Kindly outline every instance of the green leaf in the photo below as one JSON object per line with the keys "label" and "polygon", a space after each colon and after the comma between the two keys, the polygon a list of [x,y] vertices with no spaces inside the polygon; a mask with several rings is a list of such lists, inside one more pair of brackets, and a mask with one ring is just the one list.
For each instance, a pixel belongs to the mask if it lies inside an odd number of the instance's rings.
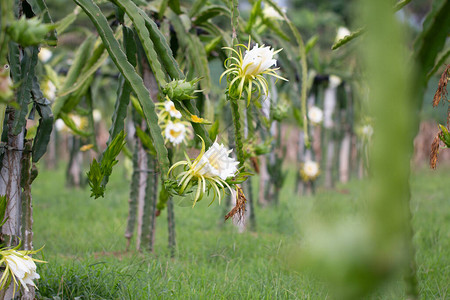
{"label": "green leaf", "polygon": [[[36,15],[42,15],[42,20],[46,23],[54,24],[53,23],[51,16],[50,16],[48,8],[44,0],[33,0],[32,3],[33,11],[35,11]],[[51,46],[56,46],[57,42],[57,32],[56,30],[52,30],[51,32],[50,30],[49,38],[46,39],[46,43]]]}
{"label": "green leaf", "polygon": [[[105,48],[103,44],[99,44],[92,52],[92,54],[89,58],[82,70],[79,76],[77,81],[71,86],[67,88],[62,89],[58,94],[59,98],[60,97],[66,96],[77,91],[82,90],[87,88],[86,83],[89,82],[88,87],[92,81],[92,78],[94,74],[101,66],[104,63],[108,56],[108,52],[105,52]],[[72,110],[74,106],[72,104],[72,107],[68,109],[62,109],[67,112]],[[117,35],[118,39],[120,35]],[[67,102],[64,104],[67,105]]]}
{"label": "green leaf", "polygon": [[203,29],[210,33],[211,35],[219,37],[220,36],[224,42],[224,46],[231,47],[232,45],[232,41],[229,34],[228,33],[224,31],[216,25],[210,22],[205,22],[197,26]]}
{"label": "green leaf", "polygon": [[56,32],[60,35],[76,20],[79,14],[79,7],[76,7],[73,12],[67,15],[62,19],[56,23]]}
{"label": "green leaf", "polygon": [[292,110],[294,118],[296,121],[299,127],[303,127],[303,116],[301,110],[297,108],[293,107],[293,110]]}
{"label": "green leaf", "polygon": [[16,101],[20,105],[20,109],[16,113],[13,125],[13,134],[16,135],[20,133],[23,129],[25,125],[26,121],[26,116],[28,112],[28,106],[31,101],[31,91],[32,83],[35,72],[35,67],[37,63],[38,57],[38,51],[37,47],[33,46],[25,49],[23,57],[21,63],[21,71],[20,86],[17,93]]}
{"label": "green leaf", "polygon": [[0,219],[1,223],[0,224],[0,228],[6,221],[5,219],[4,221],[5,215],[5,214],[7,206],[7,196],[5,195],[0,195]]}
{"label": "green leaf", "polygon": [[218,134],[219,130],[219,119],[216,119],[215,121],[209,130],[209,137],[212,139],[210,140],[215,140]]}
{"label": "green leaf", "polygon": [[115,64],[130,85],[137,96],[146,118],[147,123],[156,149],[158,162],[159,162],[161,170],[161,175],[164,180],[168,173],[169,163],[167,151],[164,144],[164,139],[162,135],[160,127],[158,125],[158,117],[155,110],[155,106],[148,91],[139,75],[135,72],[134,68],[128,61],[118,42],[114,37],[113,33],[105,17],[100,10],[97,5],[88,0],[73,0],[79,5],[80,5],[94,24],[107,50]]}
{"label": "green leaf", "polygon": [[449,16],[450,6],[450,1],[444,0],[434,0],[432,6],[432,7],[423,24],[423,30],[417,38],[414,45],[414,51],[415,61],[418,63],[422,70],[426,74],[432,70],[434,66],[436,56],[440,52],[444,45],[448,34],[450,31],[450,20]]}
{"label": "green leaf", "polygon": [[195,0],[193,4],[190,9],[188,14],[190,18],[191,18],[195,17],[200,10],[204,7],[207,1],[208,0]]}
{"label": "green leaf", "polygon": [[33,79],[32,93],[34,104],[38,113],[40,117],[36,135],[33,141],[32,152],[32,160],[34,164],[45,154],[47,150],[47,146],[49,142],[51,133],[53,128],[53,115],[51,110],[50,103],[47,99],[45,99],[39,86],[38,80],[35,75]]}
{"label": "green leaf", "polygon": [[444,0],[435,0],[433,2],[431,10],[426,17],[423,23],[423,29],[417,38],[414,44],[414,49],[413,60],[418,68],[415,70],[416,81],[414,94],[417,95],[414,106],[417,111],[421,109],[423,96],[425,92],[429,78],[426,74],[430,73],[435,65],[436,58],[444,46],[447,38],[448,32],[450,32],[450,19],[447,14],[450,10],[450,1]]}
{"label": "green leaf", "polygon": [[158,59],[158,55],[153,42],[148,31],[144,17],[140,14],[136,5],[130,0],[112,0],[115,4],[121,8],[129,17],[133,23],[135,29],[140,40],[148,61],[154,74],[159,86],[163,86],[166,82],[165,75],[163,71],[162,67]]}
{"label": "green leaf", "polygon": [[439,69],[440,68],[445,65],[445,63],[450,55],[450,47],[448,47],[442,51],[438,56],[436,60],[435,66],[433,68],[427,75],[427,82]]}
{"label": "green leaf", "polygon": [[290,39],[284,32],[277,21],[271,18],[263,18],[263,23],[280,37],[287,41],[290,41]]}
{"label": "green leaf", "polygon": [[398,2],[397,2],[395,6],[394,7],[394,11],[397,11],[401,9],[405,6],[411,2],[411,0],[402,0]]}
{"label": "green leaf", "polygon": [[254,2],[246,28],[246,32],[250,32],[258,16],[261,16],[261,0],[258,0]]}
{"label": "green leaf", "polygon": [[316,44],[318,40],[319,36],[318,35],[314,35],[306,42],[305,49],[305,53],[308,54],[308,53]]}
{"label": "green leaf", "polygon": [[446,146],[446,147],[450,148],[450,134],[445,126],[439,124],[439,128],[441,129],[441,135],[440,133],[439,137],[441,140]]}
{"label": "green leaf", "polygon": [[203,10],[194,18],[193,22],[196,26],[207,21],[219,15],[224,15],[228,17],[232,16],[231,15],[230,11],[227,7],[216,5],[210,5],[212,6],[208,6],[205,10]]}
{"label": "green leaf", "polygon": [[91,188],[91,193],[90,197],[95,197],[96,200],[99,196],[104,197],[104,195],[105,187],[101,184],[104,176],[101,171],[101,167],[99,163],[97,162],[95,158],[94,157],[93,161],[90,166],[90,170],[87,173],[88,181]]}
{"label": "green leaf", "polygon": [[365,28],[361,28],[353,32],[349,35],[339,40],[334,44],[333,45],[331,49],[334,50],[335,50],[351,41],[356,38],[363,34],[365,32]]}
{"label": "green leaf", "polygon": [[185,77],[173,55],[172,51],[166,39],[154,21],[147,16],[144,11],[138,8],[138,12],[143,16],[152,41],[160,59],[166,71],[172,80],[179,79],[184,79]]}
{"label": "green leaf", "polygon": [[206,55],[208,55],[210,54],[212,50],[216,49],[220,42],[222,41],[223,37],[220,35],[218,35],[207,44],[205,46],[205,51]]}
{"label": "green leaf", "polygon": [[[127,110],[130,100],[130,96],[132,89],[128,82],[124,79],[123,75],[120,75],[119,82],[119,87],[117,93],[117,99],[115,105],[115,109],[112,118],[112,123],[109,132],[110,136],[107,143],[108,145],[113,138],[124,129],[124,121],[127,115]],[[136,61],[136,50],[137,52],[136,44],[133,37],[133,32],[129,27],[123,26],[124,41],[123,41],[127,58],[132,65],[135,66],[137,62]]]}
{"label": "green leaf", "polygon": [[143,146],[148,150],[148,152],[154,156],[156,155],[156,151],[154,146],[151,140],[149,135],[139,127],[135,127],[136,131],[136,134],[141,141]]}
{"label": "green leaf", "polygon": [[91,197],[94,196],[96,200],[99,196],[104,197],[104,194],[108,179],[112,172],[113,167],[118,163],[116,157],[118,156],[125,144],[125,135],[123,131],[115,137],[105,150],[100,164],[95,158],[90,166],[90,169],[87,173],[89,184],[91,188]]}
{"label": "green leaf", "polygon": [[178,0],[168,0],[168,4],[169,6],[172,10],[173,11],[177,14],[181,14],[182,12],[180,8],[180,1]]}
{"label": "green leaf", "polygon": [[169,18],[171,21],[175,31],[178,39],[182,47],[187,49],[187,57],[192,63],[195,69],[195,77],[201,77],[200,84],[201,82],[201,88],[207,92],[211,87],[209,67],[206,54],[205,49],[198,36],[193,34],[189,34],[184,28],[181,18],[177,15],[173,13],[169,13]]}
{"label": "green leaf", "polygon": [[[95,42],[95,36],[88,36],[82,44],[75,53],[75,57],[74,61],[69,70],[63,85],[60,89],[63,91],[70,88],[77,80],[81,76],[79,76],[89,57]],[[58,118],[62,108],[67,100],[69,96],[65,96],[61,97],[57,97],[52,107],[55,117]]]}

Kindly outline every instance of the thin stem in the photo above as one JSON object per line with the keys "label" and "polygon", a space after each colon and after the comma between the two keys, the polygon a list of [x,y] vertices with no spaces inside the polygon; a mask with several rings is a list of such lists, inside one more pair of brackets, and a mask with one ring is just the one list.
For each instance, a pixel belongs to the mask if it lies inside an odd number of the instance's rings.
{"label": "thin stem", "polygon": [[236,150],[237,158],[239,162],[239,168],[243,166],[245,161],[243,146],[243,139],[242,137],[241,126],[239,108],[238,100],[232,99],[229,98],[232,112],[233,120],[235,131],[235,136]]}

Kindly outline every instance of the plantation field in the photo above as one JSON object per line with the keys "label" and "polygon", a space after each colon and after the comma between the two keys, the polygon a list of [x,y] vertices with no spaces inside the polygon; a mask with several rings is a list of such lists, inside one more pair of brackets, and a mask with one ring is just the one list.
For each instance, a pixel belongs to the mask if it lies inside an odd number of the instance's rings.
{"label": "plantation field", "polygon": [[[223,223],[225,208],[214,203],[209,207],[206,201],[199,202],[194,209],[187,207],[175,207],[177,243],[176,256],[171,259],[167,247],[167,224],[165,211],[158,217],[155,253],[125,252],[126,242],[124,235],[128,209],[128,196],[129,182],[119,167],[111,178],[105,198],[92,199],[88,189],[66,190],[64,170],[41,172],[33,185],[34,217],[34,247],[39,248],[45,244],[42,254],[48,264],[39,264],[38,298],[47,299],[331,299],[326,287],[311,275],[300,273],[291,267],[287,252],[301,241],[301,230],[312,216],[323,216],[331,220],[357,213],[366,207],[366,181],[354,181],[330,191],[319,190],[315,196],[298,198],[293,193],[293,171],[283,189],[279,206],[256,207],[257,231],[239,234],[230,221]],[[415,244],[417,249],[418,274],[422,299],[450,299],[450,186],[448,182],[450,169],[440,166],[436,172],[425,169],[415,172],[411,180],[413,196],[412,208],[414,215]],[[404,299],[404,287],[400,273],[398,278],[371,299]]]}

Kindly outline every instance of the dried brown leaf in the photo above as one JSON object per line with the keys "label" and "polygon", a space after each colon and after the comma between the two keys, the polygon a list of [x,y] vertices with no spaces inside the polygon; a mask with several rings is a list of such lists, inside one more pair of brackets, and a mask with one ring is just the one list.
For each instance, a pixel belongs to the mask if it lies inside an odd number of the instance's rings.
{"label": "dried brown leaf", "polygon": [[232,209],[225,217],[225,221],[232,217],[237,217],[239,221],[243,219],[244,217],[246,202],[247,201],[243,192],[241,188],[237,186],[236,205]]}
{"label": "dried brown leaf", "polygon": [[430,159],[430,166],[432,169],[436,169],[436,166],[439,152],[440,142],[440,136],[442,132],[439,132],[439,133],[434,139],[431,146]]}
{"label": "dried brown leaf", "polygon": [[446,66],[446,67],[440,78],[437,90],[434,96],[433,101],[433,107],[436,107],[442,99],[447,99],[447,93],[448,95],[447,89],[448,77],[450,70],[450,64]]}

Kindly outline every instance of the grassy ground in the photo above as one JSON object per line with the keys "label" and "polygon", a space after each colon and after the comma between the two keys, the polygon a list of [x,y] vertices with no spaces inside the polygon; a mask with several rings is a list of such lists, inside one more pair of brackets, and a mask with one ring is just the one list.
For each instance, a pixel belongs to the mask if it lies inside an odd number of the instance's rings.
{"label": "grassy ground", "polygon": [[[33,186],[34,200],[34,244],[36,248],[46,244],[42,254],[49,263],[38,267],[41,278],[38,284],[40,298],[61,299],[273,299],[330,299],[326,288],[317,280],[289,268],[289,263],[284,258],[283,251],[301,238],[300,230],[312,212],[334,219],[340,214],[353,214],[364,208],[365,183],[356,181],[338,187],[332,191],[319,191],[315,197],[296,197],[293,192],[293,176],[289,176],[288,181],[283,189],[280,204],[276,207],[256,208],[257,232],[238,234],[231,223],[223,225],[224,208],[215,203],[208,208],[205,202],[201,202],[193,209],[186,207],[176,207],[177,244],[176,258],[170,259],[167,249],[167,229],[166,214],[162,213],[157,222],[156,250],[154,254],[149,253],[125,252],[126,242],[124,235],[127,214],[128,182],[118,168],[109,184],[106,197],[96,200],[89,198],[89,191],[81,189],[69,190],[64,187],[65,179],[63,170],[54,172],[42,171]],[[450,201],[449,169],[442,168],[435,172],[424,170],[418,172],[412,177],[414,222],[420,285],[423,299],[450,299]],[[371,298],[376,299],[404,299],[402,281],[400,275]]]}

